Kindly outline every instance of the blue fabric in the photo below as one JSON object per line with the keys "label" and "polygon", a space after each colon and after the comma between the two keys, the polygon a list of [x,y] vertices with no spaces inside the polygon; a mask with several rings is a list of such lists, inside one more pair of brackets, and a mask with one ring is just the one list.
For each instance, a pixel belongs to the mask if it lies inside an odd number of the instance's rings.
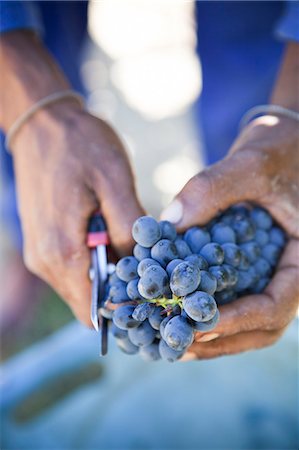
{"label": "blue fabric", "polygon": [[34,2],[30,1],[8,1],[0,0],[0,33],[1,33],[17,29],[30,29],[34,30],[39,33],[42,33],[42,23],[39,16],[39,11]]}
{"label": "blue fabric", "polygon": [[299,41],[299,1],[288,1],[286,7],[285,11],[276,28],[276,35],[280,38],[286,40],[290,40]]}

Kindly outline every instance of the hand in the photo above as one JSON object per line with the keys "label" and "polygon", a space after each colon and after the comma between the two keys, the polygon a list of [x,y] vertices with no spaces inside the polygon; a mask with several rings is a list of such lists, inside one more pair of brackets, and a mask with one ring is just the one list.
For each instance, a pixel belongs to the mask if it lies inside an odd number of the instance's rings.
{"label": "hand", "polygon": [[266,208],[291,237],[272,280],[265,290],[263,294],[244,297],[220,308],[221,319],[217,327],[209,333],[197,333],[194,344],[190,348],[185,359],[201,359],[236,353],[273,344],[281,335],[285,328],[295,315],[299,297],[298,275],[299,263],[298,259],[299,249],[299,221],[298,202],[299,196],[298,173],[298,151],[299,133],[297,123],[293,120],[264,116],[249,124],[237,140],[226,158],[192,178],[178,195],[169,209],[164,212],[163,218],[173,219],[180,231],[196,224],[205,224],[218,213],[236,203],[246,201],[254,202]]}
{"label": "hand", "polygon": [[88,220],[93,212],[100,206],[107,223],[109,233],[114,249],[120,254],[127,254],[132,248],[131,227],[134,220],[143,213],[136,197],[132,172],[123,145],[113,130],[104,122],[83,111],[72,102],[58,103],[38,112],[20,131],[14,140],[13,151],[16,176],[19,208],[24,237],[24,256],[27,267],[51,285],[68,303],[77,317],[83,322],[90,325],[89,308],[91,289],[88,273],[90,262],[90,253],[86,245],[86,236]]}

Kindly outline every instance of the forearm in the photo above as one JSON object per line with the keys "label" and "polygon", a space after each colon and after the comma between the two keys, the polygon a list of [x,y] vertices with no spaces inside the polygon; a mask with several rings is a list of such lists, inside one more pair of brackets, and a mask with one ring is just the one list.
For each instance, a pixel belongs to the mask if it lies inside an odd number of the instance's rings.
{"label": "forearm", "polygon": [[283,60],[271,98],[271,103],[279,105],[299,112],[299,43],[291,42],[287,46]]}
{"label": "forearm", "polygon": [[46,96],[52,93],[69,88],[69,84],[61,71],[53,59],[36,36],[30,31],[19,30],[2,34],[0,41],[0,60],[1,74],[0,78],[1,90],[0,127],[6,132],[14,121],[37,101]]}

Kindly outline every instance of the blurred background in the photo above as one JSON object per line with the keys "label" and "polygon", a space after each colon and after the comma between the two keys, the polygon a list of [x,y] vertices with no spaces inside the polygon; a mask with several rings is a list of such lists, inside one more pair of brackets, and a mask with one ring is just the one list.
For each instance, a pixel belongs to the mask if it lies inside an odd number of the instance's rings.
{"label": "blurred background", "polygon": [[[111,344],[109,356],[99,359],[97,335],[76,322],[65,304],[44,284],[26,271],[13,244],[13,231],[3,219],[0,234],[1,258],[1,388],[1,448],[37,450],[152,449],[296,449],[298,443],[297,436],[298,418],[297,323],[292,324],[283,338],[274,347],[252,353],[209,361],[169,364],[161,362],[145,363],[137,357],[124,355]],[[88,31],[78,49],[79,77],[72,82],[86,95],[87,108],[113,125],[125,143],[135,171],[140,198],[147,211],[156,217],[188,180],[209,162],[202,134],[198,111],[203,83],[201,63],[196,50],[198,45],[194,3],[190,1],[103,0],[90,2],[88,9]],[[43,14],[54,14],[52,2],[44,2]],[[4,180],[1,186],[1,200],[4,205],[8,186]],[[62,46],[57,29],[53,46]],[[223,155],[227,146],[223,138]]]}

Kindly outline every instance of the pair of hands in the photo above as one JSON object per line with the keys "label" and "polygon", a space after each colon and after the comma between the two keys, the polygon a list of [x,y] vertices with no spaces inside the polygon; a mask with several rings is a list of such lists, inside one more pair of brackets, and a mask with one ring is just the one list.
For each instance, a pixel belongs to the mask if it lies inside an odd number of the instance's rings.
{"label": "pair of hands", "polygon": [[[71,102],[63,102],[38,113],[20,132],[15,141],[13,150],[20,212],[24,235],[24,257],[28,268],[49,283],[65,299],[79,320],[90,326],[89,312],[90,284],[87,276],[90,259],[89,251],[86,247],[86,232],[88,220],[93,211],[100,205],[107,224],[113,247],[119,255],[128,254],[132,248],[131,227],[134,220],[144,212],[137,198],[131,169],[123,145],[115,133],[107,124],[85,112]],[[179,231],[196,224],[204,224],[221,211],[233,204],[243,201],[255,202],[266,208],[283,227],[291,237],[272,281],[263,294],[245,297],[233,303],[220,308],[221,320],[212,333],[197,333],[195,340],[184,359],[201,359],[236,353],[269,345],[275,342],[295,315],[299,297],[298,274],[299,235],[298,224],[298,158],[297,147],[299,134],[296,122],[290,119],[277,119],[265,116],[249,124],[236,141],[226,158],[192,178],[177,196],[174,205],[182,217],[176,217],[176,225]]]}

